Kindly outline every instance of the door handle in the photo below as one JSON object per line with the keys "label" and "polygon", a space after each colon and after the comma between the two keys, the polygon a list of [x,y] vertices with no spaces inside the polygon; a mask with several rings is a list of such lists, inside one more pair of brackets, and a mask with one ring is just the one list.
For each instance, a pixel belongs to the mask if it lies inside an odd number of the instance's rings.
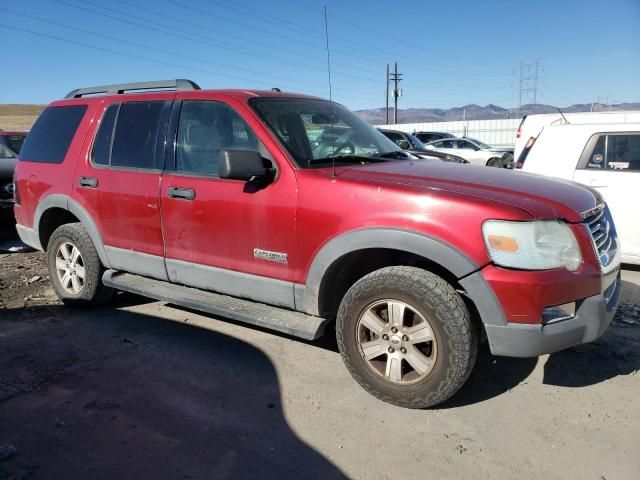
{"label": "door handle", "polygon": [[190,188],[169,187],[167,193],[170,198],[178,198],[188,200],[194,200],[196,195],[196,191]]}
{"label": "door handle", "polygon": [[98,179],[93,177],[79,177],[79,178],[78,182],[81,187],[92,188],[96,188],[98,185]]}

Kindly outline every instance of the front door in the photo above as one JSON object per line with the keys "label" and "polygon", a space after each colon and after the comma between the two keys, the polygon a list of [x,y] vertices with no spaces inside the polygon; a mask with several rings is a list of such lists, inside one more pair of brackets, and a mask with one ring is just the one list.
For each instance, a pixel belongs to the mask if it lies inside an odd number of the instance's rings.
{"label": "front door", "polygon": [[594,188],[600,192],[609,206],[616,226],[622,249],[623,261],[640,263],[640,223],[633,199],[640,187],[640,133],[612,133],[610,134],[601,134],[596,138],[591,139],[586,149],[580,164],[574,175],[574,180]]}
{"label": "front door", "polygon": [[[179,120],[174,121],[175,147],[170,153],[167,168],[161,184],[161,202],[166,254],[166,268],[171,281],[177,283],[289,307],[293,307],[293,279],[288,257],[295,247],[297,190],[294,172],[288,165],[278,165],[277,155],[272,155],[249,122],[257,122],[243,105],[232,106],[233,99],[189,92],[182,95],[182,101],[176,103],[175,108],[179,108]],[[277,170],[276,179],[265,187],[243,181],[218,178],[218,158],[222,149],[250,149],[259,151]],[[237,109],[244,110],[247,121],[238,113]]]}

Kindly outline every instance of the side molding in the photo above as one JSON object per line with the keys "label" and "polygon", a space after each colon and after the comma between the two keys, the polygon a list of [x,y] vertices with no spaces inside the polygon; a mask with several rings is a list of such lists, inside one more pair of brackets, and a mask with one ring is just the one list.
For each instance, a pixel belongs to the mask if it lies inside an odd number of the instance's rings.
{"label": "side molding", "polygon": [[388,228],[367,228],[345,233],[331,240],[321,248],[314,259],[309,270],[305,287],[296,285],[295,291],[296,309],[312,315],[319,315],[319,293],[322,280],[329,267],[342,256],[355,251],[372,248],[390,248],[408,252],[424,257],[442,266],[459,278],[467,276],[481,267],[462,253],[438,240],[418,233],[404,230]]}

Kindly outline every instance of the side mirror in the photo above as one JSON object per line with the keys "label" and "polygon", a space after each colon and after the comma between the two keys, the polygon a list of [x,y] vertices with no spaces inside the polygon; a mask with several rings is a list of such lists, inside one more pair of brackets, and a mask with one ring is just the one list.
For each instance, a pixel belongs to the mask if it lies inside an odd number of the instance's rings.
{"label": "side mirror", "polygon": [[410,148],[410,143],[406,140],[402,139],[397,142],[397,144],[401,149],[405,150]]}
{"label": "side mirror", "polygon": [[257,177],[266,177],[268,170],[264,165],[261,154],[254,150],[221,150],[219,156],[219,161],[218,174],[220,178],[243,180],[248,181]]}

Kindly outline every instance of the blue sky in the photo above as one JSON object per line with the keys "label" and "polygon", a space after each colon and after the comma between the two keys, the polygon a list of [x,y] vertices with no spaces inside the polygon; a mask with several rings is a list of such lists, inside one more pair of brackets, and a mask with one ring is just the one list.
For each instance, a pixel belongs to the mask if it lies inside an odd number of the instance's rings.
{"label": "blue sky", "polygon": [[466,1],[308,0],[102,0],[37,0],[20,2],[0,0],[0,38],[5,66],[0,93],[0,103],[48,103],[75,88],[100,84],[171,78],[190,78],[206,88],[267,88],[274,87],[328,97],[323,9],[327,5],[334,99],[353,109],[384,107],[386,64],[397,61],[404,76],[400,108],[435,107],[447,108],[472,103],[517,107],[520,62],[540,62],[538,102],[564,106],[608,97],[611,102],[640,101],[640,0],[607,0]]}

